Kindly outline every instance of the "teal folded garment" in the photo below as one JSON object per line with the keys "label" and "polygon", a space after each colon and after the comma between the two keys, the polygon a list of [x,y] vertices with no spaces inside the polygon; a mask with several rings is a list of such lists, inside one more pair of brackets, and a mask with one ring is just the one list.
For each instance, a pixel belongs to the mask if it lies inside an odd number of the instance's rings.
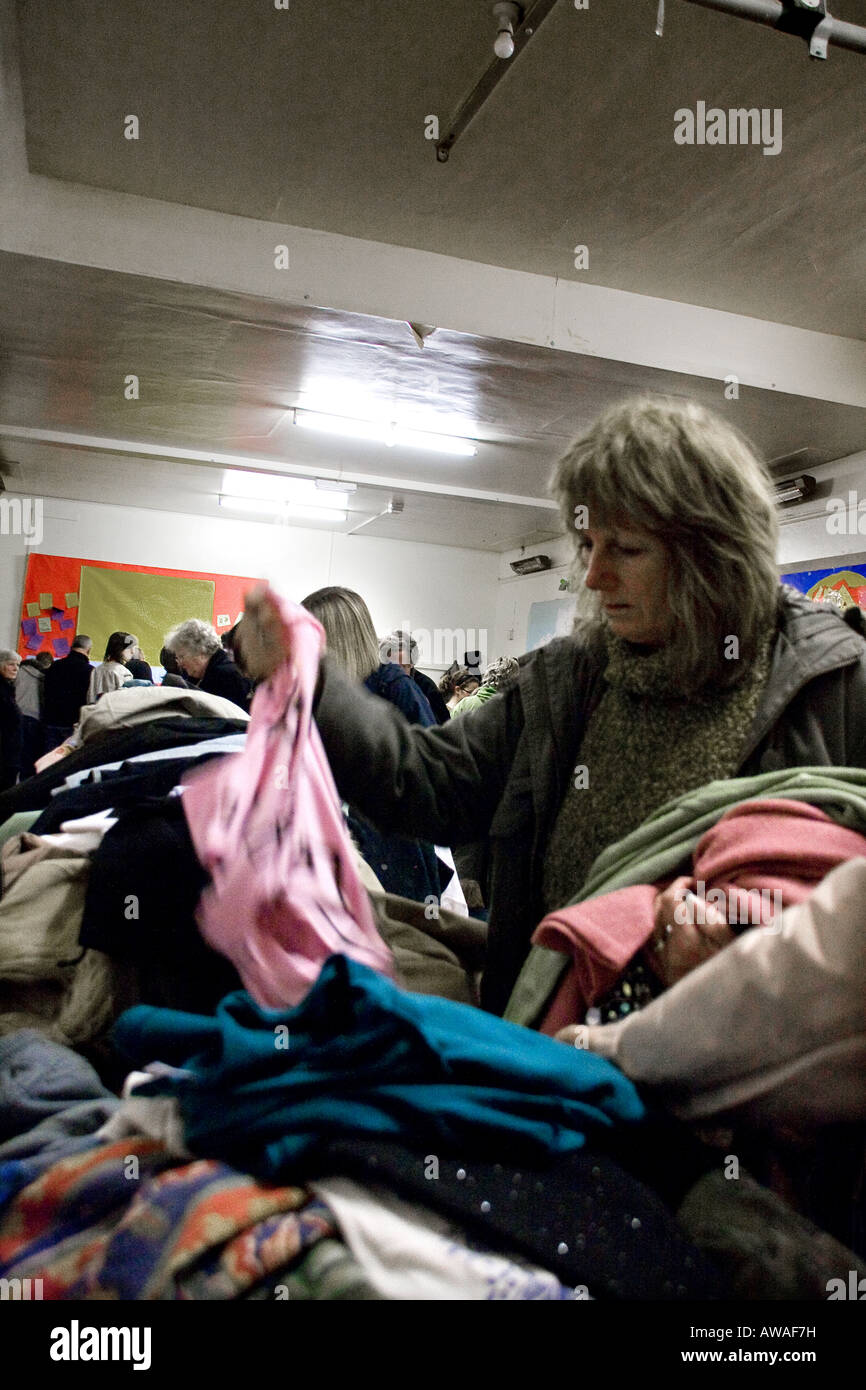
{"label": "teal folded garment", "polygon": [[330,957],[305,1000],[293,1010],[263,1011],[244,990],[226,996],[213,1018],[139,1005],[122,1014],[114,1029],[115,1044],[138,1068],[157,1060],[185,1072],[149,1081],[139,1094],[175,1094],[184,1118],[186,1143],[193,1153],[223,1159],[246,1172],[277,1179],[296,1178],[316,1172],[316,1156],[331,1140],[359,1134],[401,1139],[428,1155],[540,1162],[580,1148],[594,1132],[642,1120],[646,1111],[633,1085],[613,1064],[465,1005],[439,998],[407,993],[359,962],[337,955]]}

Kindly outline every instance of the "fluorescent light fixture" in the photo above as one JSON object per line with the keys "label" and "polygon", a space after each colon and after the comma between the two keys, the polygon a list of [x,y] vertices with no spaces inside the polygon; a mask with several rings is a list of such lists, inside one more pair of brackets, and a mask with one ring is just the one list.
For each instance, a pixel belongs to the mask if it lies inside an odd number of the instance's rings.
{"label": "fluorescent light fixture", "polygon": [[267,516],[272,519],[286,520],[291,519],[336,522],[346,522],[348,515],[348,510],[337,507],[309,505],[287,501],[230,496],[221,493],[218,500],[220,507],[229,510]]}
{"label": "fluorescent light fixture", "polygon": [[457,456],[471,457],[477,453],[477,447],[466,438],[404,427],[392,422],[375,421],[349,418],[297,408],[294,413],[295,424],[301,427],[351,438],[382,443],[389,447],[397,445]]}
{"label": "fluorescent light fixture", "polygon": [[774,486],[775,500],[780,503],[803,500],[812,495],[816,488],[816,479],[809,475],[802,475],[798,477],[777,482]]}
{"label": "fluorescent light fixture", "polygon": [[225,505],[232,499],[252,500],[260,504],[254,508],[239,508],[243,510],[270,510],[272,504],[295,505],[315,509],[347,509],[350,496],[356,491],[357,485],[336,480],[301,478],[239,470],[226,470],[223,475],[221,501],[225,497]]}

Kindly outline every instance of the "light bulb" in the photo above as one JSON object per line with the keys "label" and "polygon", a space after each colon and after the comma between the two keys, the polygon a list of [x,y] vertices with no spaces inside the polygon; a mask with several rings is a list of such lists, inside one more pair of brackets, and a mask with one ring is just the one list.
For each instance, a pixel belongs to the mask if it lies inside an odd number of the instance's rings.
{"label": "light bulb", "polygon": [[494,50],[497,56],[501,59],[508,59],[513,55],[515,48],[513,36],[510,29],[501,29],[497,35],[494,45]]}

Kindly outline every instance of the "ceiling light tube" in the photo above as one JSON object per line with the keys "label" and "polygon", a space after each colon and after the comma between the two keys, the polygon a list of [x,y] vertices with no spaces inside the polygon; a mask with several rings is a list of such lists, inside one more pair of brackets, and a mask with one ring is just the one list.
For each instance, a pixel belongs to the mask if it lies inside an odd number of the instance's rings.
{"label": "ceiling light tube", "polygon": [[347,507],[350,496],[357,490],[357,484],[338,481],[303,478],[241,470],[224,470],[222,484],[222,494],[227,497],[251,498],[259,502],[278,503],[296,503],[314,506]]}
{"label": "ceiling light tube", "polygon": [[470,440],[456,436],[418,430],[387,422],[352,419],[298,408],[294,411],[295,424],[301,427],[346,437],[382,443],[390,447],[397,445],[470,458],[477,453],[477,448]]}
{"label": "ceiling light tube", "polygon": [[336,507],[309,505],[287,501],[278,501],[245,497],[234,497],[220,494],[218,500],[219,506],[225,509],[265,516],[271,519],[284,520],[291,518],[316,521],[345,522],[348,516],[348,510]]}

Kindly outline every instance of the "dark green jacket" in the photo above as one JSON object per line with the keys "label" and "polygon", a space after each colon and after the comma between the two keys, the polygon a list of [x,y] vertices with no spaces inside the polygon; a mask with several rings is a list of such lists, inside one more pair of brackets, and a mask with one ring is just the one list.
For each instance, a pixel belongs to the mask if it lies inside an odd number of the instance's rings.
{"label": "dark green jacket", "polygon": [[[524,657],[517,684],[467,717],[425,730],[410,726],[383,701],[367,696],[325,661],[316,717],[341,795],[381,828],[450,846],[489,837],[490,853],[488,950],[481,997],[485,1007],[501,1014],[529,949],[530,936],[544,913],[540,887],[546,846],[576,762],[586,723],[603,695],[604,650],[563,637]],[[770,674],[743,750],[737,775],[749,776],[795,766],[866,767],[866,644],[830,606],[816,605],[790,589],[782,590],[780,629],[773,651]]]}

